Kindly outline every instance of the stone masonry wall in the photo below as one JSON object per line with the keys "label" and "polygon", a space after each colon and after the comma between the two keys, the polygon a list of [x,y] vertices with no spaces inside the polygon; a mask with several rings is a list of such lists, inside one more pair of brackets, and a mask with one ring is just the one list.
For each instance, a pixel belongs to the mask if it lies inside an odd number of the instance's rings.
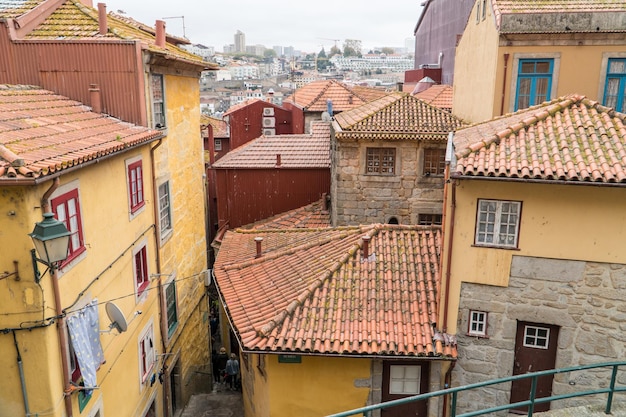
{"label": "stone masonry wall", "polygon": [[[400,141],[394,142],[384,141],[342,142],[334,143],[336,151],[333,160],[331,183],[333,202],[332,222],[334,226],[379,223],[387,223],[391,217],[395,217],[401,224],[416,224],[418,214],[441,214],[443,197],[443,176],[423,176],[423,143],[416,141]],[[368,147],[392,147],[396,149],[396,175],[384,175],[366,174],[366,153]],[[434,144],[428,143],[428,147],[445,147],[445,144]]]}
{"label": "stone masonry wall", "polygon": [[[620,360],[626,357],[626,265],[513,256],[509,287],[500,287],[469,283],[462,283],[458,329],[459,358],[453,373],[453,386],[471,384],[512,375],[517,320],[560,326],[555,368],[560,368]],[[592,370],[554,376],[552,395],[609,386],[610,370]],[[510,384],[503,384],[459,396],[458,412],[467,412],[481,407],[508,404],[510,396]],[[488,312],[487,338],[467,336],[469,309]],[[551,403],[552,409],[606,401],[605,395],[581,397]],[[626,384],[626,373],[619,371],[617,383]]]}

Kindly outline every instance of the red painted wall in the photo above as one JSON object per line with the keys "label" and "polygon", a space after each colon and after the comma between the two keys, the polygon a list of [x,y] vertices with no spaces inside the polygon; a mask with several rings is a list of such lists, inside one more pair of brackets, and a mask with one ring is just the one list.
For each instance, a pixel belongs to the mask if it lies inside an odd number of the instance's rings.
{"label": "red painted wall", "polygon": [[245,225],[309,204],[318,200],[325,194],[330,194],[330,169],[285,169],[275,168],[273,169],[216,169],[217,189],[217,207],[219,228],[228,222],[230,229]]}
{"label": "red painted wall", "polygon": [[[281,107],[268,102],[258,100],[253,102],[234,111],[228,115],[230,130],[230,149],[234,149],[264,134],[264,129],[274,129],[274,134],[279,135],[296,133],[292,127],[292,113]],[[272,109],[273,115],[264,115],[264,109]],[[264,121],[273,119],[272,123],[266,125]]]}

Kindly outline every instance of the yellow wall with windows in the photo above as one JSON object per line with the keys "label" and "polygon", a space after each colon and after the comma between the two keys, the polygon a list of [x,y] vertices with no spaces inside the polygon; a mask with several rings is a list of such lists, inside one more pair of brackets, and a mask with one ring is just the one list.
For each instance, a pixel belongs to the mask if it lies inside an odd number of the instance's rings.
{"label": "yellow wall with windows", "polygon": [[[477,10],[475,6],[456,51],[454,81],[453,113],[467,121],[478,122],[515,111],[518,63],[519,58],[554,58],[551,99],[574,93],[584,95],[591,99],[602,102],[606,75],[608,58],[626,58],[626,40],[604,35],[610,39],[600,39],[597,34],[582,35],[578,33],[576,39],[569,35],[548,35],[539,37],[531,35],[519,35],[500,38],[491,9],[488,8],[486,19],[476,23],[475,14]],[[505,54],[509,55],[505,70]]]}
{"label": "yellow wall with windows", "polygon": [[[62,307],[70,314],[80,308],[83,302],[98,298],[100,329],[107,329],[109,323],[104,303],[112,299],[130,322],[127,332],[118,335],[116,331],[100,334],[105,361],[97,373],[98,388],[82,411],[87,414],[97,404],[120,415],[140,415],[151,399],[156,398],[157,410],[161,408],[157,384],[151,387],[149,382],[140,383],[138,334],[150,322],[154,323],[154,347],[160,346],[158,323],[159,313],[157,291],[151,285],[140,299],[135,296],[135,288],[133,251],[141,244],[147,247],[148,273],[156,272],[155,256],[156,252],[155,230],[153,223],[151,174],[149,146],[142,147],[61,176],[59,188],[52,194],[54,198],[74,188],[78,189],[85,252],[58,273]],[[16,213],[0,217],[0,246],[3,252],[0,258],[0,271],[11,271],[13,259],[19,262],[20,282],[10,277],[0,281],[0,329],[27,326],[55,314],[51,276],[49,272],[42,276],[41,288],[35,283],[30,255],[32,241],[27,235],[42,218],[40,199],[51,186],[52,180],[36,186],[6,187],[0,191],[3,213]],[[46,328],[15,332],[24,367],[24,378],[31,413],[61,417],[64,413],[62,371],[56,323]],[[0,380],[0,416],[25,415],[12,333],[0,334],[0,349],[7,354],[0,355],[0,363],[7,371]],[[146,205],[133,215],[129,213],[126,160],[138,157],[142,159]],[[80,415],[76,393],[72,395],[73,415]],[[39,270],[43,273],[47,268],[39,263]],[[134,318],[134,312],[139,310],[143,313]]]}
{"label": "yellow wall with windows", "polygon": [[[199,78],[167,74],[163,75],[164,83],[167,129],[167,136],[155,151],[156,183],[157,187],[165,181],[169,182],[170,202],[172,209],[172,228],[169,234],[160,234],[161,273],[166,274],[175,273],[177,295],[178,325],[167,342],[167,351],[174,354],[166,360],[170,369],[176,359],[180,359],[181,375],[182,402],[186,403],[191,395],[199,391],[209,389],[211,381],[210,375],[210,333],[208,317],[208,300],[205,296],[204,272],[207,268],[207,259],[203,143],[200,132]],[[161,276],[161,283],[167,283],[167,276]]]}
{"label": "yellow wall with windows", "polygon": [[[301,363],[279,363],[277,355],[265,354],[264,376],[260,375],[258,369],[255,369],[253,388],[246,387],[245,375],[243,383],[251,403],[246,404],[246,415],[253,415],[257,417],[266,417],[278,415],[308,417],[316,417],[345,411],[355,408],[366,406],[371,387],[354,382],[358,380],[370,381],[371,367],[371,360],[365,358],[302,356]],[[258,359],[252,362],[256,368]]]}
{"label": "yellow wall with windows", "polygon": [[[503,286],[508,286],[511,262],[513,255],[573,260],[626,264],[626,254],[623,250],[623,241],[626,234],[626,216],[623,209],[626,205],[626,195],[620,187],[576,186],[553,185],[532,183],[516,183],[511,181],[461,180],[456,189],[456,207],[450,277],[450,290],[448,312],[448,333],[455,333],[458,313],[461,282],[469,282]],[[486,248],[474,246],[477,204],[478,199],[522,201],[519,234],[519,246],[512,249]],[[446,260],[449,254],[448,245],[451,237],[448,233],[445,237],[443,255],[444,263],[443,276],[445,285],[447,273]],[[448,214],[445,230],[449,230],[451,220]],[[448,200],[447,213],[450,213],[450,200]]]}

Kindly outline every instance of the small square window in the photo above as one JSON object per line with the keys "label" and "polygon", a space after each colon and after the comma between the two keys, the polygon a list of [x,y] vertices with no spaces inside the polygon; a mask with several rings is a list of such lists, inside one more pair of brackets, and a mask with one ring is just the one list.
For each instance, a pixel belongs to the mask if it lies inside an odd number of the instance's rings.
{"label": "small square window", "polygon": [[480,311],[470,310],[469,314],[468,329],[468,335],[477,336],[487,336],[487,321],[488,315],[486,312]]}
{"label": "small square window", "polygon": [[423,176],[443,176],[445,172],[445,158],[446,150],[437,148],[425,148],[424,151]]}
{"label": "small square window", "polygon": [[418,225],[441,225],[442,223],[442,215],[440,214],[418,214]]}
{"label": "small square window", "polygon": [[393,175],[395,172],[395,148],[367,148],[366,163],[366,174],[374,174]]}
{"label": "small square window", "polygon": [[389,394],[406,395],[416,395],[420,393],[421,373],[421,367],[413,365],[390,365],[389,370],[390,371],[389,390]]}
{"label": "small square window", "polygon": [[528,347],[542,349],[548,349],[550,330],[549,328],[540,327],[536,326],[530,326],[526,325],[524,332],[524,339],[523,346]]}

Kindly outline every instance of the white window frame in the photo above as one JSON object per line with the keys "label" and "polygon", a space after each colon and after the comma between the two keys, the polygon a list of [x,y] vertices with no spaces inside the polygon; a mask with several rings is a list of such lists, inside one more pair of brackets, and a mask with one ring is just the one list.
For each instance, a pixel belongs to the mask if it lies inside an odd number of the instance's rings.
{"label": "white window frame", "polygon": [[[546,327],[527,325],[525,325],[523,339],[523,346],[525,347],[539,349],[547,350],[549,346],[550,338],[550,328]],[[546,332],[545,337],[536,335],[538,330],[545,330]],[[536,342],[540,340],[545,340],[545,346],[539,345]],[[529,330],[535,330],[535,335],[529,335]],[[529,337],[533,339],[532,343],[528,342],[527,339]]]}
{"label": "white window frame", "polygon": [[[396,395],[416,395],[420,394],[421,376],[421,366],[417,365],[389,365],[389,394]],[[411,372],[416,371],[416,376],[407,375],[407,371]]]}
{"label": "white window frame", "polygon": [[525,53],[513,54],[511,82],[509,88],[510,89],[509,94],[508,113],[513,112],[516,104],[518,80],[519,74],[519,59],[553,59],[552,76],[550,94],[550,100],[557,98],[557,94],[560,70],[561,53],[557,52],[553,53],[532,53],[534,54]]}
{"label": "white window frame", "polygon": [[488,314],[486,311],[470,310],[468,317],[468,335],[484,337],[487,336]]}
{"label": "white window frame", "polygon": [[[144,384],[147,383],[156,363],[156,353],[153,321],[151,319],[141,332],[137,342],[138,350],[138,359],[140,384]],[[143,357],[144,359],[144,349],[145,351],[146,363],[144,369]]]}
{"label": "white window frame", "polygon": [[[521,210],[522,206],[520,201],[497,200],[485,199],[478,199],[476,220],[474,245],[479,246],[484,246],[504,248],[518,248],[519,234],[521,218]],[[517,220],[515,224],[514,239],[514,243],[500,243],[502,221],[502,212],[504,203],[517,206]],[[481,224],[489,225],[493,224],[493,231],[488,234],[493,234],[493,241],[489,242],[480,238],[481,233],[487,235],[487,231],[480,231]],[[488,211],[483,208],[483,203],[489,204],[496,203],[496,208],[495,212]],[[488,219],[481,219],[481,215],[485,214],[487,217],[493,213],[493,223]],[[508,233],[504,233],[504,236],[508,236]]]}
{"label": "white window frame", "polygon": [[[159,230],[160,242],[162,243],[168,239],[172,235],[173,231],[173,218],[172,203],[171,182],[168,178],[168,180],[163,181],[157,186],[158,202],[158,206],[159,224],[158,222]],[[163,227],[163,217],[165,214],[165,209],[163,206],[164,200],[164,196],[162,193],[162,187],[166,185],[167,191],[167,216],[169,219],[169,227]]]}
{"label": "white window frame", "polygon": [[215,151],[222,151],[222,140],[220,139],[214,139],[214,145]]}

